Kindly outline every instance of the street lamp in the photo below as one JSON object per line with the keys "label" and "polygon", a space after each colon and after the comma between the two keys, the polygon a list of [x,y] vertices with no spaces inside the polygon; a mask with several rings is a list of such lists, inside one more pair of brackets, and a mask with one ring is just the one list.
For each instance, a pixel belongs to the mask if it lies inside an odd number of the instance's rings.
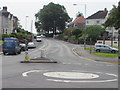
{"label": "street lamp", "polygon": [[53,23],[54,21],[54,25],[53,34],[53,38],[55,36],[56,28],[56,21],[54,19]]}
{"label": "street lamp", "polygon": [[26,22],[25,27],[27,31],[27,18],[30,16],[26,16]]}
{"label": "street lamp", "polygon": [[[80,5],[84,5],[85,7],[84,6],[85,10],[84,14],[86,18],[86,4],[79,4]],[[79,5],[77,4],[73,4],[74,6]]]}
{"label": "street lamp", "polygon": [[[86,4],[79,4],[80,5],[84,5],[84,10],[85,8],[84,12],[84,16],[86,19]],[[84,37],[84,50],[86,47],[86,41],[87,37]],[[73,4],[74,6],[79,5],[77,4]],[[85,28],[86,28],[86,27],[85,26]]]}

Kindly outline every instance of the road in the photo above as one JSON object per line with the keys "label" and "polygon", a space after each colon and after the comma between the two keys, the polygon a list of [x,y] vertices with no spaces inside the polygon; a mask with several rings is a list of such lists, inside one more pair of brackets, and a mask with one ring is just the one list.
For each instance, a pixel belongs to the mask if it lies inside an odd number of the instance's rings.
{"label": "road", "polygon": [[43,42],[36,42],[37,46],[37,48],[36,49],[32,49],[28,51],[30,58],[39,57],[40,55],[40,49],[45,49],[46,51],[46,57],[53,60],[55,60],[59,63],[20,63],[20,61],[24,60],[25,55],[23,51],[20,55],[5,55],[7,56],[2,55],[2,87],[5,88],[118,88],[118,66],[113,64],[107,63],[103,63],[91,60],[84,58],[78,56],[73,53],[72,48],[79,47],[79,45],[72,44],[62,41],[60,41],[52,39],[44,39]]}

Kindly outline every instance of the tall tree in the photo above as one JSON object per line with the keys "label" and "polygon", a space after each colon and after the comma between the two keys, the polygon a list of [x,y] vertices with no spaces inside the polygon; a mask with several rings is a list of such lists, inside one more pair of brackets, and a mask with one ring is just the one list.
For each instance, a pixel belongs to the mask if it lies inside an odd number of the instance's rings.
{"label": "tall tree", "polygon": [[65,22],[66,22],[70,19],[64,6],[58,5],[60,4],[49,3],[48,5],[44,5],[43,9],[42,9],[35,15],[37,19],[36,25],[35,23],[37,29],[41,29],[46,30],[44,31],[49,33],[49,31],[53,31],[53,34],[56,34],[56,27],[60,32],[64,32],[63,31],[65,27]]}
{"label": "tall tree", "polygon": [[114,5],[113,6],[112,10],[111,10],[105,23],[104,24],[105,27],[110,27],[111,26],[117,28],[115,29],[120,29],[120,0],[118,3],[118,7]]}
{"label": "tall tree", "polygon": [[118,47],[120,47],[120,0],[118,3],[118,6],[115,6],[115,4],[109,14],[109,16],[105,23],[104,24],[105,27],[111,27],[111,26],[116,28],[118,31]]}

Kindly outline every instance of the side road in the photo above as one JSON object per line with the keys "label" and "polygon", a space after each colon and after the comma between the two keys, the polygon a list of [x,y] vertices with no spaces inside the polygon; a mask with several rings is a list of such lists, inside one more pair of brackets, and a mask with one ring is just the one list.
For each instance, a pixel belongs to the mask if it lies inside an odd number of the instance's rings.
{"label": "side road", "polygon": [[93,60],[102,62],[106,62],[116,64],[118,64],[118,58],[117,57],[115,58],[108,58],[97,56],[92,54],[91,55],[89,51],[85,50],[84,51],[84,47],[80,47],[78,48],[74,48],[73,51],[74,52],[81,57],[87,58]]}

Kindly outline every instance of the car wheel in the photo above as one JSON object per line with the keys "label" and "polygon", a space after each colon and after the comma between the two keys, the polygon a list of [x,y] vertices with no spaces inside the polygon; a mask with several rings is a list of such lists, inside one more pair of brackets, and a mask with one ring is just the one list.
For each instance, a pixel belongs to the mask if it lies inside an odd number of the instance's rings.
{"label": "car wheel", "polygon": [[21,54],[21,50],[17,53],[20,54]]}
{"label": "car wheel", "polygon": [[100,52],[99,48],[98,50],[97,48],[96,52]]}
{"label": "car wheel", "polygon": [[3,52],[4,55],[7,55],[5,54],[7,53]]}
{"label": "car wheel", "polygon": [[16,51],[13,53],[16,55],[19,53]]}
{"label": "car wheel", "polygon": [[112,50],[111,53],[116,53],[116,51],[114,50]]}

